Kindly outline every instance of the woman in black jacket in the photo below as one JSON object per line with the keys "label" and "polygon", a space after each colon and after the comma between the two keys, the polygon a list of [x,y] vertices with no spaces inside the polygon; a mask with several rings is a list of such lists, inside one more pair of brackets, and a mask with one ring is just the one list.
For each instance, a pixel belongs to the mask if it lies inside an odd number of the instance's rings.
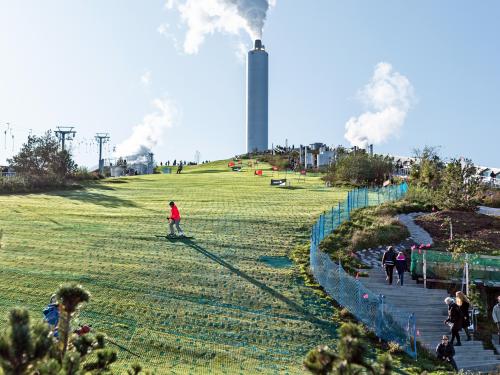
{"label": "woman in black jacket", "polygon": [[467,336],[467,341],[471,340],[470,332],[469,334],[468,328],[470,325],[469,312],[470,302],[463,292],[459,291],[457,292],[456,293],[456,303],[459,307],[462,316],[463,322],[462,327],[465,332]]}
{"label": "woman in black jacket", "polygon": [[462,328],[463,319],[459,307],[452,298],[448,297],[445,300],[445,302],[448,306],[448,317],[445,321],[445,324],[451,325],[451,334],[452,332],[451,344],[453,345],[454,340],[456,337],[457,341],[456,346],[461,346],[461,342],[459,332]]}

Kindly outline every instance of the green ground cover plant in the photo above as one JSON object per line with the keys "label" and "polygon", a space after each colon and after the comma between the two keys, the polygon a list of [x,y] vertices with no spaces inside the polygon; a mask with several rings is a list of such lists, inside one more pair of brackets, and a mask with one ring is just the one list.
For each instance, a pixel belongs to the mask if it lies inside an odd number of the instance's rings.
{"label": "green ground cover plant", "polygon": [[[57,191],[41,194],[0,196],[0,224],[3,234],[0,258],[0,316],[4,317],[13,306],[27,307],[33,322],[39,317],[51,294],[61,282],[79,282],[93,292],[92,303],[81,312],[79,319],[82,324],[88,324],[140,356],[136,357],[125,351],[119,351],[118,360],[111,367],[116,373],[124,373],[132,362],[139,361],[159,374],[210,373],[303,373],[302,360],[309,349],[321,343],[332,343],[336,338],[330,301],[321,298],[298,277],[298,267],[273,267],[271,262],[262,262],[263,258],[289,256],[295,244],[307,242],[311,225],[321,212],[345,198],[346,190],[326,188],[319,178],[307,177],[305,183],[292,179],[293,190],[269,186],[271,171],[265,170],[263,177],[256,176],[245,165],[242,172],[230,172],[226,160],[197,167],[187,167],[181,175],[154,175],[109,179],[86,185],[86,189]],[[156,238],[154,234],[166,234],[167,203],[176,200],[181,211],[183,229],[192,239],[185,241],[169,241]],[[1,319],[0,326],[5,327],[7,322]]]}
{"label": "green ground cover plant", "polygon": [[343,223],[336,229],[334,233],[326,237],[319,246],[322,251],[331,255],[332,259],[341,261],[345,270],[351,274],[355,274],[359,268],[366,268],[366,266],[359,261],[357,257],[353,256],[353,252],[364,249],[371,248],[381,245],[397,244],[408,237],[409,233],[405,226],[400,223],[393,217],[402,210],[399,203],[388,203],[380,206],[371,207],[355,210],[351,215],[351,219]]}

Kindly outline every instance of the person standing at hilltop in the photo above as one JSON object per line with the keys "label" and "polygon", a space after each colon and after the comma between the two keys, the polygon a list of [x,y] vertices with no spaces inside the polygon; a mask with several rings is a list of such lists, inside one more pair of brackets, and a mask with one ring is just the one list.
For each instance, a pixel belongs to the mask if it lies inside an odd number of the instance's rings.
{"label": "person standing at hilltop", "polygon": [[173,201],[172,200],[169,204],[171,211],[169,218],[168,216],[170,231],[170,235],[169,233],[168,237],[175,237],[174,228],[174,224],[176,228],[178,233],[178,234],[181,238],[185,236],[180,226],[180,222],[181,218],[180,213],[177,207]]}
{"label": "person standing at hilltop", "polygon": [[382,267],[384,267],[387,276],[386,279],[390,285],[392,285],[393,277],[393,273],[396,257],[396,253],[393,248],[393,246],[389,246],[385,252],[384,252],[382,260]]}

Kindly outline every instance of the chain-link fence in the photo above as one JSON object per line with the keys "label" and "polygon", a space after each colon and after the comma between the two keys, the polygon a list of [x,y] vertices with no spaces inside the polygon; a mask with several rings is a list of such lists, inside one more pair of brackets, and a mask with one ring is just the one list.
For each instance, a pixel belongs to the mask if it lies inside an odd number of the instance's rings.
{"label": "chain-link fence", "polygon": [[334,299],[342,306],[346,308],[359,320],[375,332],[377,336],[386,341],[398,343],[409,355],[415,358],[417,354],[416,345],[416,320],[414,315],[399,309],[385,302],[383,295],[374,293],[368,289],[357,279],[346,273],[341,265],[332,261],[329,255],[321,252],[318,245],[327,235],[331,233],[342,223],[350,219],[351,212],[356,209],[384,203],[402,198],[407,193],[407,183],[380,188],[371,188],[355,189],[349,192],[346,201],[340,203],[329,211],[322,214],[312,229],[310,251],[310,261],[312,272],[316,280],[325,290]]}

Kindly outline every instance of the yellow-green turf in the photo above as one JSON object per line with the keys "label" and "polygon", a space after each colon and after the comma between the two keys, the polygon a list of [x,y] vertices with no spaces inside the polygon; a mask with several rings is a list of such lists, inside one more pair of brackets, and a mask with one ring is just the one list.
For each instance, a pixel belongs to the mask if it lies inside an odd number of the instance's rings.
{"label": "yellow-green turf", "polygon": [[[326,188],[319,177],[306,177],[306,181],[297,181],[297,176],[287,176],[293,185],[288,189],[269,185],[271,177],[283,177],[265,167],[264,176],[256,176],[245,164],[242,172],[230,172],[226,161],[185,168],[182,174],[138,176],[104,180],[85,189],[36,194],[0,196],[0,227],[4,233],[0,259],[0,316],[4,317],[13,306],[26,306],[36,320],[60,282],[79,281],[92,293],[91,302],[82,309],[79,320],[107,334],[120,344],[139,354],[144,366],[163,374],[261,373],[290,374],[303,373],[301,364],[305,353],[317,344],[332,343],[336,329],[331,323],[331,307],[301,283],[297,269],[278,258],[273,265],[273,256],[287,256],[295,244],[308,241],[310,227],[319,214],[346,197],[345,190]],[[167,203],[176,200],[182,216],[181,225],[191,240],[171,241],[154,236],[166,233]],[[120,350],[119,361],[114,367],[118,374],[136,358]],[[0,324],[5,327],[5,317]]]}

